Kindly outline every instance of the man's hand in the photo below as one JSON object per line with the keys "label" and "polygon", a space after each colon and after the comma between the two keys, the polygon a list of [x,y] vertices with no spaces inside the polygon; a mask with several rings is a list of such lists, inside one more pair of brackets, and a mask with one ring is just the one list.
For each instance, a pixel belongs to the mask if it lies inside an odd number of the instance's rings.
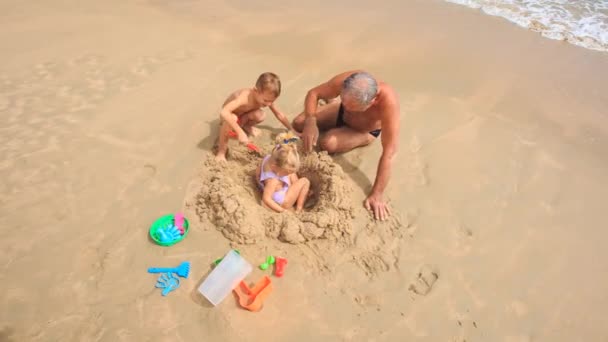
{"label": "man's hand", "polygon": [[302,136],[304,147],[305,152],[309,152],[313,150],[313,146],[316,146],[319,135],[319,130],[317,126],[316,118],[312,117],[308,117],[305,121]]}
{"label": "man's hand", "polygon": [[365,205],[366,209],[373,212],[375,219],[383,221],[387,219],[391,214],[390,209],[387,203],[383,200],[381,195],[370,194],[365,201]]}

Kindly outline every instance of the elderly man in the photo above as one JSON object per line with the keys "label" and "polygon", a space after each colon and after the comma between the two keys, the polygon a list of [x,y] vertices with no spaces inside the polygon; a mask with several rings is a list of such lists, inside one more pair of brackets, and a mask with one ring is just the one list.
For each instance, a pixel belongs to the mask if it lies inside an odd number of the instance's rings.
{"label": "elderly man", "polygon": [[[387,84],[362,71],[350,71],[338,75],[310,90],[307,94],[305,100],[305,110],[293,120],[293,128],[301,132],[305,150],[309,152],[317,143],[319,136],[319,129],[326,132],[319,142],[320,148],[331,153],[346,152],[358,147],[368,145],[380,136],[383,149],[379,162],[375,181],[371,191],[365,201],[365,205],[368,210],[372,210],[376,219],[385,220],[390,214],[390,209],[382,197],[389,180],[393,160],[397,150],[400,119],[399,103],[395,91]],[[318,108],[318,99],[330,100],[339,97],[341,101],[331,101],[326,105]]]}

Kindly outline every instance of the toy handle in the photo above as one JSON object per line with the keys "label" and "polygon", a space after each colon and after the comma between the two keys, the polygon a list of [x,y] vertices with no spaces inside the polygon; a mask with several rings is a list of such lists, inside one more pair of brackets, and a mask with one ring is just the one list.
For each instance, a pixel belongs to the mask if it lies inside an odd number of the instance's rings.
{"label": "toy handle", "polygon": [[176,227],[181,231],[184,224],[184,217],[182,213],[176,213],[174,216],[174,222]]}
{"label": "toy handle", "polygon": [[148,269],[148,273],[160,273],[169,272],[173,272],[175,271],[174,268],[157,268],[153,267]]}
{"label": "toy handle", "polygon": [[252,151],[257,152],[259,153],[260,151],[258,147],[254,144],[252,143],[248,143],[247,146],[248,149]]}

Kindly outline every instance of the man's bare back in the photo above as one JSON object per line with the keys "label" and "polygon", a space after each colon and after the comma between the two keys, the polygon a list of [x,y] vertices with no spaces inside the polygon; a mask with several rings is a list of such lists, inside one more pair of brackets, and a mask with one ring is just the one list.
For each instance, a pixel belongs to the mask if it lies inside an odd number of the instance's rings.
{"label": "man's bare back", "polygon": [[357,131],[366,132],[382,129],[382,121],[383,115],[390,115],[391,112],[386,100],[392,95],[392,88],[383,82],[379,81],[378,83],[379,89],[377,99],[367,110],[360,112],[350,111],[343,107],[343,120],[347,126]]}

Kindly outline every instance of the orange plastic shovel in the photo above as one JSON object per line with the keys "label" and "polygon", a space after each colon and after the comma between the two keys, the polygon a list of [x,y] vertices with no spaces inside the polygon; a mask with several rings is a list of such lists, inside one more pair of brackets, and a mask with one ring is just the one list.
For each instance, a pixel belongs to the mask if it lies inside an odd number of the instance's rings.
{"label": "orange plastic shovel", "polygon": [[271,280],[268,276],[264,276],[252,289],[243,281],[240,282],[238,286],[234,290],[239,298],[239,305],[245,309],[255,312],[261,309],[264,301],[268,296],[272,292],[273,288]]}
{"label": "orange plastic shovel", "polygon": [[[261,154],[259,147],[252,143],[248,143],[246,146],[250,151],[255,152],[258,154]],[[238,136],[236,132],[232,130],[231,129],[228,133],[228,136],[232,138],[237,138]]]}

